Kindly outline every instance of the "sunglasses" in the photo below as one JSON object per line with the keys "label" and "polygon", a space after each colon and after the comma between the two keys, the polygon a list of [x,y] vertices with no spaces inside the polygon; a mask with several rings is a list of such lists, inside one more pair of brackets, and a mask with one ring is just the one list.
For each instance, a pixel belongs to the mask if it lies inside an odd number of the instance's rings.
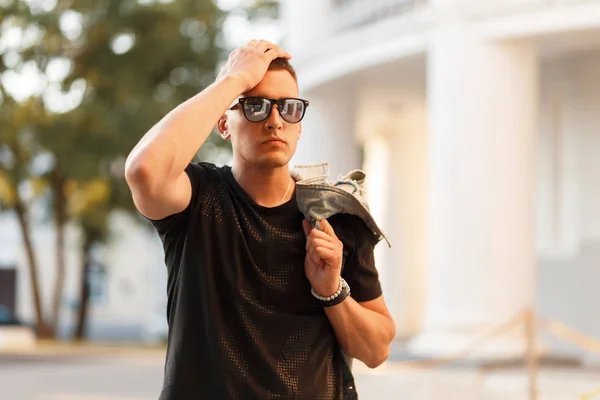
{"label": "sunglasses", "polygon": [[[241,106],[245,117],[249,122],[260,122],[266,120],[270,115],[275,103],[283,120],[292,124],[299,123],[304,117],[306,109],[309,105],[309,101],[297,98],[270,99],[263,97],[246,97],[238,99]],[[229,108],[233,109],[237,104]]]}

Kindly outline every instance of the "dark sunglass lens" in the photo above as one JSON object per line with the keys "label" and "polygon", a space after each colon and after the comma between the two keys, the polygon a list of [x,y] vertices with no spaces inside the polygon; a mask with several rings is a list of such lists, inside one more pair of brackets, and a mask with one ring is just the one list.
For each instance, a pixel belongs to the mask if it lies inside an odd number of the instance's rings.
{"label": "dark sunglass lens", "polygon": [[268,100],[260,98],[248,98],[244,103],[244,113],[247,119],[253,122],[258,122],[264,120],[268,117],[271,106],[270,102]]}
{"label": "dark sunglass lens", "polygon": [[302,118],[304,114],[304,104],[302,101],[294,99],[286,99],[283,108],[280,112],[283,119],[290,123],[295,123],[299,122]]}

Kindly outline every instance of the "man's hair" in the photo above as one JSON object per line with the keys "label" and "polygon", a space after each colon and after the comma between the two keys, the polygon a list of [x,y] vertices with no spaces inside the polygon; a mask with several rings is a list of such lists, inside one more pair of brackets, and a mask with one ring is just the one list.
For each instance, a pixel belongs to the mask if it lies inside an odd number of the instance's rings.
{"label": "man's hair", "polygon": [[275,58],[270,64],[268,68],[269,71],[273,71],[284,70],[289,72],[296,82],[298,81],[296,72],[287,59],[283,58]]}

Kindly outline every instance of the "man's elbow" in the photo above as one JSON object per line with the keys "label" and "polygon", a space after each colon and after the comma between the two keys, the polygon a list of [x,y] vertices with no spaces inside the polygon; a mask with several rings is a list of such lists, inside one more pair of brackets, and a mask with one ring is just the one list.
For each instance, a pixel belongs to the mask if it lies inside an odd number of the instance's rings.
{"label": "man's elbow", "polygon": [[388,330],[388,334],[385,340],[384,344],[371,353],[371,355],[368,360],[365,360],[365,365],[372,369],[376,368],[385,362],[389,358],[390,352],[391,343],[395,337],[396,333],[396,329],[395,325],[393,321],[391,321],[390,329]]}
{"label": "man's elbow", "polygon": [[390,347],[391,346],[387,345],[372,354],[368,360],[364,360],[365,365],[370,368],[373,369],[378,367],[385,362],[388,358],[390,354]]}
{"label": "man's elbow", "polygon": [[136,156],[130,155],[126,161],[124,175],[126,181],[129,187],[133,190],[134,188],[138,191],[142,191],[146,193],[153,193],[161,189],[162,183],[158,176],[158,172],[155,167],[153,168],[148,160]]}
{"label": "man's elbow", "polygon": [[143,181],[147,181],[150,176],[150,172],[149,163],[144,161],[136,154],[132,152],[127,158],[125,163],[124,174],[126,180],[128,184],[138,183]]}

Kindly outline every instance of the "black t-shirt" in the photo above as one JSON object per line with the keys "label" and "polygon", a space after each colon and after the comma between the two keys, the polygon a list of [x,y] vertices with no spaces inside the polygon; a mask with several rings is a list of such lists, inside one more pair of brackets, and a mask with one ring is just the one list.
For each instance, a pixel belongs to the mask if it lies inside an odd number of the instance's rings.
{"label": "black t-shirt", "polygon": [[[309,282],[304,273],[305,237],[302,227],[303,216],[299,210],[294,195],[291,200],[277,207],[269,208],[255,204],[234,179],[229,166],[218,167],[208,163],[196,163],[185,168],[192,184],[192,196],[189,206],[182,212],[153,223],[163,243],[168,274],[168,293],[167,316],[169,330],[164,382],[160,400],[237,399],[292,399],[329,400],[342,398],[342,371],[344,360],[332,328],[319,301],[312,297]],[[374,241],[364,222],[356,216],[341,214],[328,219],[344,246],[344,267],[342,275],[351,287],[351,296],[358,302],[375,299],[382,294],[373,258]]]}

